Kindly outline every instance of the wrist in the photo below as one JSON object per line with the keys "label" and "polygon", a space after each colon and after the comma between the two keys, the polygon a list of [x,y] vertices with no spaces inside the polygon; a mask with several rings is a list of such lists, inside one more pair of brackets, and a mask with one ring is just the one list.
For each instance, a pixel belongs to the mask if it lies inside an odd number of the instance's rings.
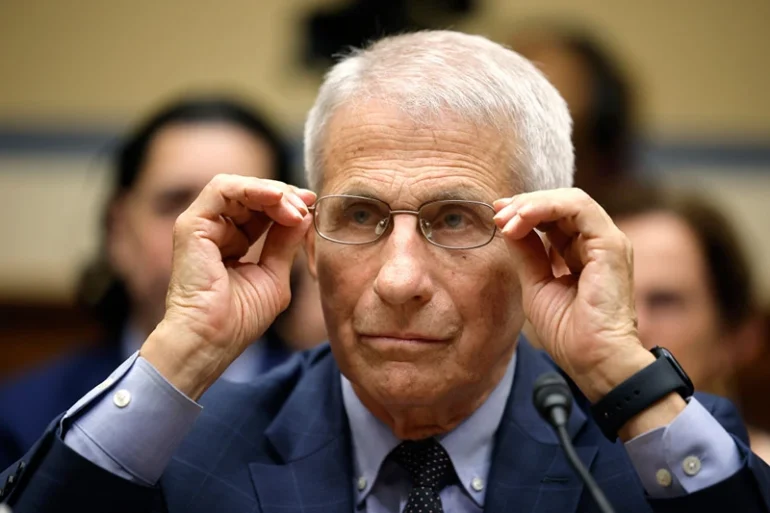
{"label": "wrist", "polygon": [[673,392],[651,405],[646,409],[633,417],[618,430],[618,436],[623,443],[627,442],[638,436],[669,424],[684,410],[687,405],[686,401],[677,393]]}
{"label": "wrist", "polygon": [[612,390],[629,378],[655,361],[655,357],[638,343],[633,345],[628,349],[615,352],[612,357],[604,360],[599,364],[595,365],[585,377],[576,383],[581,390],[591,403],[595,403],[605,396]]}
{"label": "wrist", "polygon": [[191,334],[186,330],[175,327],[164,319],[150,335],[140,349],[140,355],[158,371],[167,381],[192,400],[197,401],[201,396],[220,375],[215,371],[219,366],[217,360],[205,351],[206,345],[197,335]]}
{"label": "wrist", "polygon": [[592,413],[607,437],[613,441],[617,435],[624,443],[638,436],[669,424],[684,410],[687,404],[683,396],[692,393],[692,387],[687,376],[670,354],[660,347],[654,352],[649,352],[637,343],[636,348],[631,347],[628,352],[619,352],[603,365],[596,365],[591,375],[591,395],[585,394],[592,403]]}

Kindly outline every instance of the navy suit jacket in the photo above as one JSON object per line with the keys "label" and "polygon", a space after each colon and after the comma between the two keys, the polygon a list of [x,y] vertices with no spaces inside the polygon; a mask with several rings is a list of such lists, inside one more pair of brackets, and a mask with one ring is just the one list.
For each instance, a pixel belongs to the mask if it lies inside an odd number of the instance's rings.
{"label": "navy suit jacket", "polygon": [[56,360],[48,364],[40,366],[0,385],[0,433],[5,433],[6,444],[0,444],[0,467],[5,468],[18,459],[34,444],[51,420],[67,409],[94,387],[104,380],[121,363],[120,350],[118,344],[105,345],[83,349]]}
{"label": "navy suit jacket", "polygon": [[[119,366],[123,359],[119,343],[111,343],[78,351],[51,363],[34,369],[14,379],[0,384],[0,470],[8,467],[30,449],[52,420],[70,407],[89,391],[104,380]],[[271,331],[265,334],[265,344],[260,363],[260,371],[265,372],[289,358],[289,351],[281,339]]]}
{"label": "navy suit jacket", "polygon": [[[103,470],[76,454],[62,442],[54,423],[23,460],[0,475],[0,481],[11,478],[7,499],[16,513],[74,511],[81,513],[102,512],[136,512],[318,513],[355,511],[351,440],[341,394],[340,373],[327,345],[296,356],[253,386],[219,383],[203,396],[204,411],[170,463],[157,486],[150,488],[132,484]],[[484,511],[495,513],[589,513],[597,509],[568,463],[550,428],[540,419],[530,401],[535,377],[554,368],[552,361],[525,343],[520,343],[513,387],[497,435]],[[578,453],[619,513],[732,511],[746,513],[770,511],[770,470],[746,447],[746,433],[734,408],[725,400],[701,394],[698,398],[733,435],[743,458],[743,468],[727,480],[696,493],[670,500],[649,500],[621,443],[610,443],[586,414],[586,400],[576,393],[576,403],[567,426]]]}

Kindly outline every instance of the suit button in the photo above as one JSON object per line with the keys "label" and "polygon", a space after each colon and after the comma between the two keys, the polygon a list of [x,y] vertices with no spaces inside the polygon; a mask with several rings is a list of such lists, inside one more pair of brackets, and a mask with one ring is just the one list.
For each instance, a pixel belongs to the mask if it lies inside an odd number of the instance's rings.
{"label": "suit button", "polygon": [[12,474],[7,477],[5,488],[9,490],[9,491],[13,488],[13,484],[14,484],[16,476]]}

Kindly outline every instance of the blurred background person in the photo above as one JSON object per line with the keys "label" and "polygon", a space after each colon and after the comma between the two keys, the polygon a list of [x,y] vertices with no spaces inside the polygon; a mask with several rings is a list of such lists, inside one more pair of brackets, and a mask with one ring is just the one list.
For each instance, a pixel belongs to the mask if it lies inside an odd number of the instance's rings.
{"label": "blurred background person", "polygon": [[573,140],[576,168],[574,185],[584,190],[601,203],[608,192],[616,189],[622,183],[631,182],[638,179],[634,174],[636,166],[633,149],[637,134],[635,86],[621,64],[593,34],[556,23],[536,23],[516,31],[511,41],[512,48],[534,62],[555,86],[568,104],[573,121]]}
{"label": "blurred background person", "polygon": [[[719,210],[697,196],[682,193],[664,192],[649,188],[624,189],[605,205],[618,226],[629,237],[634,249],[634,281],[639,337],[646,347],[662,346],[672,351],[683,366],[698,390],[736,399],[735,380],[738,374],[761,353],[765,336],[763,319],[755,298],[753,277],[745,254],[731,225]],[[752,447],[765,461],[770,461],[770,437],[767,433],[750,428]]]}
{"label": "blurred background person", "polygon": [[[103,343],[30,370],[0,387],[0,425],[15,441],[16,454],[0,454],[0,466],[7,466],[23,453],[49,421],[109,375],[112,370],[135,351],[163,317],[171,267],[173,227],[176,219],[214,176],[221,173],[239,174],[290,182],[289,159],[282,140],[261,116],[245,105],[224,97],[186,98],[167,106],[153,115],[125,140],[116,153],[114,188],[104,211],[102,252],[96,262],[84,272],[78,298],[104,325],[106,335]],[[228,368],[222,379],[238,382],[248,382],[286,359],[296,342],[282,335],[294,336],[301,347],[323,341],[324,329],[313,283],[300,260],[295,267],[292,283],[295,296],[292,304],[273,327],[251,346]],[[261,246],[258,242],[246,258],[257,259]]]}

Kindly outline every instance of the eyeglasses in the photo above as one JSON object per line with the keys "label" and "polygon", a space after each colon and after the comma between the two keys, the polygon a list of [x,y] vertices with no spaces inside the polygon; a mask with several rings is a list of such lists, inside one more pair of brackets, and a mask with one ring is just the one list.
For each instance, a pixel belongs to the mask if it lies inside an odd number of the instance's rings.
{"label": "eyeglasses", "polygon": [[484,246],[493,240],[496,230],[494,219],[495,212],[492,206],[483,202],[460,200],[438,200],[425,203],[417,210],[392,210],[388,204],[378,199],[351,195],[329,195],[317,199],[311,210],[314,211],[314,225],[317,232],[324,239],[341,244],[358,245],[374,243],[389,231],[392,216],[398,214],[416,215],[421,233],[433,245],[449,249],[470,249]]}

